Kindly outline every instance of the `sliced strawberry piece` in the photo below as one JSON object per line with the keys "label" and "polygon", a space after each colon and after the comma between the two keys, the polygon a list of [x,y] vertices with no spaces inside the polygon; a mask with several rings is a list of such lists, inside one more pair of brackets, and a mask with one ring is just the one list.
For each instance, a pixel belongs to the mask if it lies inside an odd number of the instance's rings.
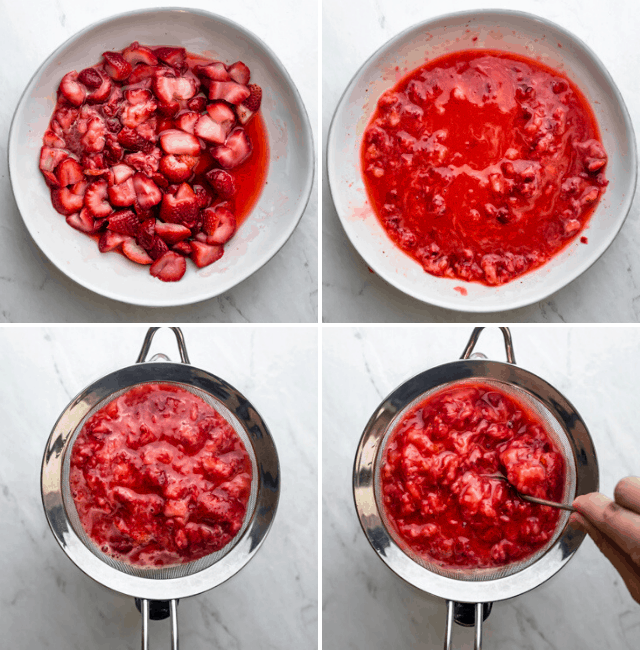
{"label": "sliced strawberry piece", "polygon": [[187,241],[180,241],[172,247],[172,250],[180,254],[185,256],[189,256],[192,252],[192,248],[191,244]]}
{"label": "sliced strawberry piece", "polygon": [[54,209],[61,214],[68,216],[80,212],[83,206],[84,190],[80,193],[74,190],[82,183],[80,183],[70,189],[66,187],[59,189],[55,189],[51,191],[52,202]]}
{"label": "sliced strawberry piece", "polygon": [[213,202],[214,196],[210,189],[204,187],[200,185],[194,185],[193,189],[197,199],[199,210],[207,207]]}
{"label": "sliced strawberry piece", "polygon": [[118,134],[117,139],[124,149],[127,149],[131,151],[142,151],[146,153],[153,147],[153,143],[151,143],[130,127],[124,127]]}
{"label": "sliced strawberry piece", "polygon": [[108,188],[108,194],[111,204],[118,207],[127,207],[133,205],[136,199],[136,195],[132,178],[129,178],[128,180],[120,184],[114,185]]}
{"label": "sliced strawberry piece", "polygon": [[211,154],[224,169],[231,169],[236,167],[242,163],[251,153],[252,149],[251,143],[243,128],[235,128],[228,137],[224,145],[211,148]]}
{"label": "sliced strawberry piece", "polygon": [[157,137],[156,133],[158,120],[155,115],[136,127],[136,132],[142,137],[146,140],[151,142],[155,144]]}
{"label": "sliced strawberry piece", "polygon": [[218,245],[212,246],[195,240],[191,242],[192,249],[191,258],[198,268],[202,268],[208,266],[221,258],[223,254],[223,247]]}
{"label": "sliced strawberry piece", "polygon": [[221,125],[214,121],[207,115],[201,115],[194,129],[194,135],[207,141],[218,144],[224,144],[227,135]]}
{"label": "sliced strawberry piece", "polygon": [[133,237],[137,235],[140,223],[138,216],[132,210],[121,210],[111,215],[108,219],[108,230],[121,234]]}
{"label": "sliced strawberry piece", "polygon": [[82,208],[82,210],[78,213],[67,216],[66,219],[67,224],[82,232],[89,233],[93,233],[95,230],[95,223],[93,218],[86,208]]}
{"label": "sliced strawberry piece", "polygon": [[194,71],[198,76],[216,81],[227,81],[231,79],[224,63],[218,61],[195,67]]}
{"label": "sliced strawberry piece", "polygon": [[187,106],[190,110],[195,112],[200,113],[206,108],[207,102],[207,98],[204,96],[197,95],[199,96],[194,97],[187,102]]}
{"label": "sliced strawberry piece", "polygon": [[229,75],[231,79],[239,84],[246,85],[249,83],[250,77],[250,70],[243,62],[239,61],[230,66],[228,69]]}
{"label": "sliced strawberry piece", "polygon": [[105,253],[114,250],[127,241],[133,241],[133,238],[125,235],[107,230],[101,236],[98,245],[100,252]]}
{"label": "sliced strawberry piece", "polygon": [[157,220],[155,227],[155,233],[169,245],[175,244],[191,236],[191,230],[184,225],[172,223],[165,223]]}
{"label": "sliced strawberry piece", "polygon": [[106,167],[104,157],[102,153],[96,153],[92,154],[83,154],[81,161],[81,165],[85,175],[96,177],[104,175],[108,175],[110,170]]}
{"label": "sliced strawberry piece", "polygon": [[147,265],[152,263],[153,261],[146,251],[142,248],[132,239],[128,239],[122,243],[122,251],[125,255],[128,258],[132,261],[142,265]]}
{"label": "sliced strawberry piece", "polygon": [[[104,75],[101,78],[101,85],[87,96],[87,102],[90,104],[100,104],[104,102],[109,98],[113,88],[113,84],[111,80],[108,76]],[[96,71],[100,76],[100,71]]]}
{"label": "sliced strawberry piece", "polygon": [[221,82],[213,81],[209,87],[209,99],[214,100],[223,100],[234,105],[240,104],[248,98],[251,94],[248,88],[245,86],[232,81],[228,82]]}
{"label": "sliced strawberry piece", "polygon": [[89,153],[92,152],[94,153],[101,152],[104,148],[106,141],[106,126],[104,122],[99,116],[95,115],[89,119],[86,132],[82,137],[81,142],[85,151]]}
{"label": "sliced strawberry piece", "polygon": [[258,111],[261,105],[262,97],[262,88],[258,85],[252,84],[248,86],[250,92],[250,96],[245,100],[241,103],[254,113]]}
{"label": "sliced strawberry piece", "polygon": [[88,88],[92,89],[96,89],[100,87],[103,81],[102,77],[98,71],[94,68],[86,68],[81,71],[78,75],[78,81],[85,85]]}
{"label": "sliced strawberry piece", "polygon": [[232,109],[226,104],[222,102],[215,102],[208,105],[206,110],[210,118],[222,126],[227,134],[230,132],[235,122],[236,117]]}
{"label": "sliced strawberry piece", "polygon": [[120,117],[121,122],[125,127],[134,128],[141,124],[154,114],[158,106],[150,91],[145,89],[126,90],[125,95],[126,102],[123,107]]}
{"label": "sliced strawberry piece", "polygon": [[187,180],[192,174],[194,168],[198,161],[196,157],[184,155],[171,155],[164,156],[160,161],[159,172],[172,183],[181,183]]}
{"label": "sliced strawberry piece", "polygon": [[102,110],[107,117],[115,117],[121,109],[123,97],[123,93],[121,89],[118,85],[115,85],[109,97],[107,102],[103,105]]}
{"label": "sliced strawberry piece", "polygon": [[169,186],[169,182],[163,175],[158,172],[154,172],[150,177],[155,182],[157,186],[164,190]]}
{"label": "sliced strawberry piece", "polygon": [[158,236],[155,236],[152,244],[148,251],[150,257],[154,260],[156,260],[164,255],[169,249],[166,243]]}
{"label": "sliced strawberry piece", "polygon": [[106,138],[104,153],[104,158],[107,165],[114,165],[120,162],[124,155],[124,149],[113,135],[109,134]]}
{"label": "sliced strawberry piece", "polygon": [[181,107],[179,101],[173,101],[168,104],[159,101],[158,108],[158,112],[163,116],[170,118],[175,116],[179,112]]}
{"label": "sliced strawberry piece", "polygon": [[236,221],[234,215],[223,203],[213,208],[208,208],[203,211],[204,219],[203,228],[204,232],[207,236],[207,244],[223,244],[230,240],[236,230]]}
{"label": "sliced strawberry piece", "polygon": [[160,145],[165,152],[171,154],[184,154],[194,156],[198,155],[201,149],[198,139],[193,135],[180,130],[171,130],[163,132],[160,136]]}
{"label": "sliced strawberry piece", "polygon": [[133,176],[135,172],[130,166],[123,163],[115,165],[111,168],[110,180],[109,178],[110,185],[118,185],[125,182],[125,181]]}
{"label": "sliced strawberry piece", "polygon": [[154,93],[161,103],[169,105],[175,100],[187,100],[193,98],[197,91],[197,87],[195,78],[189,77],[177,77],[165,72],[159,73],[155,76],[152,86]]}
{"label": "sliced strawberry piece", "polygon": [[60,126],[64,132],[68,132],[76,121],[78,117],[79,113],[77,108],[63,106],[63,107],[58,108],[54,114],[54,119]]}
{"label": "sliced strawberry piece", "polygon": [[156,218],[148,218],[139,224],[138,230],[136,238],[139,245],[144,249],[148,251],[153,245],[154,240],[156,236],[155,230],[156,224]]}
{"label": "sliced strawberry piece", "polygon": [[251,119],[256,114],[243,104],[241,104],[236,107],[236,111],[239,123],[244,127]]}
{"label": "sliced strawberry piece", "polygon": [[154,53],[157,57],[157,58],[171,66],[182,70],[185,66],[186,51],[185,48],[163,47],[154,49]]}
{"label": "sliced strawberry piece", "polygon": [[132,66],[138,63],[142,63],[147,65],[154,66],[158,64],[158,60],[156,56],[150,48],[141,45],[135,40],[131,45],[124,50],[122,54],[123,58],[129,62]]}
{"label": "sliced strawberry piece", "polygon": [[40,162],[39,166],[42,172],[53,172],[62,161],[69,157],[69,152],[61,149],[44,146],[41,150]]}
{"label": "sliced strawberry piece", "polygon": [[161,150],[157,147],[153,147],[149,153],[138,152],[125,155],[124,161],[138,171],[145,174],[151,178],[158,170],[160,160],[162,156]]}
{"label": "sliced strawberry piece", "polygon": [[175,195],[166,193],[163,198],[160,210],[160,218],[167,223],[177,223],[190,227],[195,223],[198,212],[198,205],[196,196],[192,189],[187,183],[183,183],[179,188]]}
{"label": "sliced strawberry piece", "polygon": [[107,74],[113,79],[117,81],[122,81],[128,78],[133,69],[132,66],[120,53],[114,52],[104,52],[103,55],[105,62],[104,67]]}
{"label": "sliced strawberry piece", "polygon": [[60,149],[65,147],[65,141],[59,136],[51,130],[45,132],[43,139],[43,142],[46,147],[52,148],[56,148]]}
{"label": "sliced strawberry piece", "polygon": [[214,169],[209,171],[206,175],[207,180],[215,191],[221,198],[228,199],[235,195],[236,189],[233,176],[227,171],[218,169]]}
{"label": "sliced strawberry piece", "polygon": [[186,261],[184,257],[173,251],[167,251],[153,263],[150,269],[151,275],[158,278],[163,281],[170,282],[179,281],[184,275],[186,271]]}
{"label": "sliced strawberry piece", "polygon": [[61,94],[74,106],[80,106],[84,103],[86,96],[86,90],[82,84],[78,82],[78,74],[75,70],[66,74],[62,79],[59,88]]}
{"label": "sliced strawberry piece", "polygon": [[56,175],[61,187],[65,187],[70,185],[74,185],[84,179],[83,169],[77,161],[71,158],[67,158],[61,162],[56,169]]}
{"label": "sliced strawberry piece", "polygon": [[175,124],[179,129],[191,134],[195,133],[194,132],[195,126],[197,122],[200,118],[200,115],[196,112],[186,112],[181,115],[175,120]]}
{"label": "sliced strawberry piece", "polygon": [[105,217],[111,214],[113,210],[107,199],[107,180],[100,179],[89,184],[84,195],[84,204],[87,209],[94,217],[99,218]]}
{"label": "sliced strawberry piece", "polygon": [[145,210],[160,203],[163,195],[161,191],[153,181],[147,176],[141,173],[136,173],[133,177],[133,184],[135,191],[137,204],[141,210]]}
{"label": "sliced strawberry piece", "polygon": [[139,64],[134,67],[132,72],[128,79],[128,84],[132,85],[137,84],[151,78],[156,74],[157,68],[153,66],[144,64]]}

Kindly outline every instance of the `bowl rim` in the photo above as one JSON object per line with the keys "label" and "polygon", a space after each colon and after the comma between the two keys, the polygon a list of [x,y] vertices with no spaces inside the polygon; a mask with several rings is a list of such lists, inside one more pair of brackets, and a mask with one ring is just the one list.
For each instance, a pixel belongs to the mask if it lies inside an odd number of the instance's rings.
{"label": "bowl rim", "polygon": [[[426,304],[462,313],[497,313],[520,308],[545,300],[571,283],[588,270],[606,253],[624,225],[629,215],[637,189],[638,175],[638,156],[635,132],[629,112],[617,85],[605,65],[587,43],[559,24],[538,15],[518,10],[495,8],[467,10],[436,15],[423,21],[412,24],[385,42],[370,55],[358,68],[342,93],[334,111],[327,134],[325,162],[327,178],[332,201],[342,227],[351,244],[370,268],[396,290]],[[625,213],[618,226],[605,238],[606,246],[587,263],[547,289],[543,288],[534,295],[527,298],[510,299],[508,303],[497,307],[480,305],[469,302],[465,304],[454,304],[437,296],[425,297],[411,287],[399,287],[392,276],[381,267],[377,257],[367,257],[361,251],[347,225],[347,221],[337,208],[336,197],[339,193],[338,188],[339,183],[330,164],[333,154],[338,114],[343,110],[348,95],[359,80],[364,70],[375,58],[401,41],[410,33],[420,28],[426,28],[434,22],[462,18],[475,18],[484,16],[509,17],[521,18],[538,23],[556,30],[585,51],[611,86],[615,100],[623,114],[625,130],[629,133],[629,158],[632,163],[632,187],[621,208]],[[546,264],[523,275],[543,269]],[[508,286],[510,282],[496,287]]]}
{"label": "bowl rim", "polygon": [[[19,98],[10,123],[7,150],[7,165],[11,188],[21,219],[34,243],[47,260],[65,276],[86,289],[112,300],[125,304],[154,308],[167,308],[199,303],[214,298],[231,290],[251,276],[270,261],[288,242],[305,212],[310,200],[316,171],[316,155],[312,129],[307,110],[297,87],[286,68],[271,48],[258,36],[240,24],[221,15],[201,9],[171,6],[165,7],[140,9],[114,14],[94,22],[73,34],[54,50],[38,67],[29,80]],[[231,285],[222,287],[212,286],[209,291],[182,299],[178,297],[169,301],[150,299],[143,294],[137,299],[122,296],[107,287],[97,287],[83,278],[81,273],[59,266],[41,247],[28,222],[22,215],[19,195],[16,191],[12,174],[12,152],[16,146],[18,125],[17,120],[18,113],[27,99],[28,94],[34,89],[36,79],[45,67],[76,40],[87,33],[112,21],[124,18],[135,18],[148,14],[155,14],[167,12],[196,14],[214,20],[238,31],[261,46],[276,66],[288,85],[299,110],[303,141],[309,142],[309,172],[301,190],[298,210],[274,248],[265,258],[248,266]]]}

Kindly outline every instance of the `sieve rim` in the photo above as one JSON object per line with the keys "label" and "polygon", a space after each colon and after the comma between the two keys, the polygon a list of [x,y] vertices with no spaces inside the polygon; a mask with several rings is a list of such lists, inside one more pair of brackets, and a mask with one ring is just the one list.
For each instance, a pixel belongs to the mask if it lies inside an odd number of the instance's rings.
{"label": "sieve rim", "polygon": [[397,387],[379,404],[366,425],[357,448],[353,471],[353,493],[355,506],[361,526],[368,541],[377,554],[393,572],[418,589],[448,600],[464,603],[478,603],[493,602],[517,596],[540,585],[557,573],[574,555],[586,534],[566,526],[549,550],[532,564],[513,574],[498,578],[480,581],[472,581],[439,575],[422,566],[408,556],[396,542],[384,525],[375,494],[376,463],[384,437],[395,416],[424,393],[455,382],[470,380],[489,380],[518,387],[542,403],[558,421],[565,433],[574,457],[576,472],[576,495],[598,490],[598,465],[594,447],[586,425],[573,405],[556,389],[540,377],[514,364],[484,359],[465,359],[451,362],[423,371]]}
{"label": "sieve rim", "polygon": [[[69,559],[88,576],[105,586],[126,595],[152,600],[167,600],[193,596],[213,588],[224,582],[246,565],[262,544],[272,524],[278,504],[280,487],[279,461],[275,444],[265,423],[250,402],[239,391],[222,379],[206,371],[185,363],[148,361],[116,370],[93,382],[74,397],[60,415],[51,432],[44,452],[41,475],[41,496],[47,520],[56,540]],[[78,536],[69,520],[63,497],[63,465],[73,434],[86,415],[99,403],[121,390],[143,383],[171,382],[193,387],[212,396],[226,407],[243,428],[253,449],[257,467],[257,487],[256,502],[250,520],[239,538],[232,540],[233,548],[211,566],[189,575],[172,578],[153,578],[125,573],[111,566],[94,554]]]}

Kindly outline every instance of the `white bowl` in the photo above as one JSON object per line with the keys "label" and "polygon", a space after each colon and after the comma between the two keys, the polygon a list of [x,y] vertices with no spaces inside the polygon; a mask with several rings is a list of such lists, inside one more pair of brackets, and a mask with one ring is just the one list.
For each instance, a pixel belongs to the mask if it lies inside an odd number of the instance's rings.
{"label": "white bowl", "polygon": [[[507,10],[488,10],[458,13],[439,17],[410,28],[392,39],[369,58],[350,82],[337,107],[330,129],[327,144],[328,179],[338,215],[349,239],[370,267],[385,280],[406,294],[430,304],[459,311],[488,312],[512,309],[542,300],[579,276],[603,254],[620,230],[631,206],[635,191],[637,171],[636,145],[632,124],[624,102],[609,73],[588,46],[559,26],[533,15]],[[544,63],[565,73],[582,90],[594,111],[609,158],[605,174],[610,184],[582,234],[588,238],[588,245],[581,244],[578,238],[547,264],[499,287],[431,276],[418,263],[395,246],[372,211],[363,182],[360,161],[360,147],[363,134],[380,96],[403,76],[426,61],[455,51],[478,48],[496,49],[538,58]]]}
{"label": "white bowl", "polygon": [[[192,303],[216,296],[230,289],[264,265],[285,244],[302,216],[311,192],[314,169],[312,134],[305,109],[296,87],[278,58],[261,40],[236,23],[204,11],[189,9],[150,9],[123,14],[101,21],[79,32],[62,45],[43,63],[25,89],[14,115],[9,138],[9,169],[16,202],[30,234],[52,263],[76,282],[102,295],[128,303],[147,306],[174,306]],[[43,135],[51,118],[60,80],[66,72],[97,64],[104,50],[120,50],[135,40],[150,46],[170,45],[183,46],[189,51],[231,63],[240,59],[249,66],[253,80],[263,88],[262,114],[268,133],[270,156],[267,182],[256,204],[225,249],[223,259],[199,271],[190,261],[182,281],[166,284],[149,275],[148,267],[142,268],[118,253],[101,254],[92,239],[68,226],[64,218],[52,208],[50,193],[39,170],[39,156]]]}

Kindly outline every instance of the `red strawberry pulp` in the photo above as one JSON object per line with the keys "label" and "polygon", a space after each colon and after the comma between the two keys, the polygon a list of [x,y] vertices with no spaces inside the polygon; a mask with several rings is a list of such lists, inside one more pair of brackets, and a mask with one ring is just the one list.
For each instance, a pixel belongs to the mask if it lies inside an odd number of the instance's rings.
{"label": "red strawberry pulp", "polygon": [[244,444],[227,421],[200,398],[172,384],[142,384],[131,389],[102,408],[88,419],[73,446],[71,454],[70,488],[82,526],[94,543],[105,553],[121,561],[138,566],[159,567],[189,562],[224,548],[240,531],[246,512],[252,477],[251,463]]}
{"label": "red strawberry pulp", "polygon": [[[60,84],[57,103],[43,142],[39,166],[51,191],[53,207],[65,217],[69,225],[97,239],[100,252],[119,251],[136,263],[149,266],[166,256],[150,273],[168,283],[182,279],[187,263],[175,264],[175,254],[190,258],[197,267],[207,266],[223,257],[224,247],[253,208],[266,182],[269,154],[267,133],[260,111],[262,87],[250,82],[251,72],[242,61],[230,65],[198,56],[176,47],[147,47],[135,42],[121,52],[104,52],[102,64],[66,74]],[[184,230],[164,228],[166,224],[182,226]]]}
{"label": "red strawberry pulp", "polygon": [[565,479],[565,460],[547,434],[541,420],[516,399],[488,385],[460,383],[437,392],[403,416],[390,438],[381,470],[381,482],[383,505],[387,517],[406,546],[420,556],[443,567],[468,568],[495,567],[527,559],[545,546],[554,535],[559,515],[557,509],[530,503],[518,497],[512,487],[504,481],[485,476],[501,472],[521,493],[558,502],[562,502]]}

